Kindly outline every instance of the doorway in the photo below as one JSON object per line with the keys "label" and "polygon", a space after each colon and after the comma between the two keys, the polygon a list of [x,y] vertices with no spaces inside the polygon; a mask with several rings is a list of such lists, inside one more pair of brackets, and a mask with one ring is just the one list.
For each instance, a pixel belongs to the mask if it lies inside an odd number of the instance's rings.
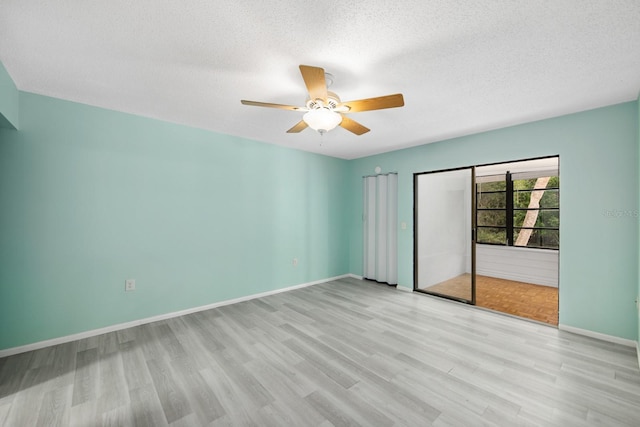
{"label": "doorway", "polygon": [[552,157],[414,174],[414,290],[553,325],[558,324],[559,253],[560,185],[558,156]]}
{"label": "doorway", "polygon": [[414,199],[415,229],[420,231],[419,238],[415,238],[415,256],[414,289],[475,305],[475,248],[473,236],[474,224],[473,207],[474,167],[420,174],[414,176]]}

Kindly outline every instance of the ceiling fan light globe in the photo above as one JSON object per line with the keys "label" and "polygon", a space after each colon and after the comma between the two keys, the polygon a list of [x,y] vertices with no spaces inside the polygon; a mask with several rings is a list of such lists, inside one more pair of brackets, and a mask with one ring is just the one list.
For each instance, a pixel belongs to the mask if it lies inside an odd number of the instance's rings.
{"label": "ceiling fan light globe", "polygon": [[303,120],[312,129],[322,133],[332,130],[342,122],[342,116],[339,114],[327,108],[318,108],[309,111],[303,115]]}

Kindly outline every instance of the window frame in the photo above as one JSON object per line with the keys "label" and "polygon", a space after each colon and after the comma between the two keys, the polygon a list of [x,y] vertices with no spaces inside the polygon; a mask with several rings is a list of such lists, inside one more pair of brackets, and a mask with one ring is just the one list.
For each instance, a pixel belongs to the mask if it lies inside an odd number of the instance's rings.
{"label": "window frame", "polygon": [[[495,175],[500,177],[504,176],[505,190],[479,191],[479,188],[482,182],[476,182],[475,186],[476,200],[475,207],[476,233],[476,243],[486,245],[505,246],[509,247],[533,249],[554,250],[559,250],[559,243],[557,247],[545,246],[516,246],[514,237],[515,231],[526,230],[545,230],[556,231],[559,237],[560,227],[540,227],[521,227],[514,225],[514,216],[515,212],[524,211],[555,211],[560,212],[559,201],[557,207],[517,208],[514,205],[514,194],[517,193],[540,191],[541,189],[534,189],[514,190],[513,181],[514,183],[513,175],[509,170],[505,174]],[[481,199],[481,194],[499,194],[504,192],[505,198],[504,208],[480,208],[478,205]],[[493,225],[481,225],[478,221],[479,212],[504,212],[505,216],[505,226]],[[488,242],[484,242],[480,240],[480,229],[496,229],[505,230],[506,238],[504,243]],[[559,194],[560,187],[545,187],[543,191],[555,191]],[[543,176],[559,177],[556,171],[556,175],[540,175]],[[517,178],[520,179],[528,179],[526,178]]]}

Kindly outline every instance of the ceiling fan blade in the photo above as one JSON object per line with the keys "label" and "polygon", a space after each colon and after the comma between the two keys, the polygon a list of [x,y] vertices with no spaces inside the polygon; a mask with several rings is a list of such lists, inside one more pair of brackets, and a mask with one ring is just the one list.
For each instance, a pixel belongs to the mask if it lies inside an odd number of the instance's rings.
{"label": "ceiling fan blade", "polygon": [[339,106],[347,106],[349,109],[349,113],[383,109],[399,107],[404,106],[403,94],[394,94],[385,96],[351,101],[341,103]]}
{"label": "ceiling fan blade", "polygon": [[361,135],[370,131],[371,130],[357,122],[343,115],[342,116],[342,121],[340,124],[340,126],[349,131],[357,135]]}
{"label": "ceiling fan blade", "polygon": [[301,65],[299,67],[303,78],[311,99],[313,100],[320,99],[326,102],[327,98],[327,89],[324,69],[317,67]]}
{"label": "ceiling fan blade", "polygon": [[307,128],[308,126],[306,122],[303,121],[305,120],[302,120],[299,122],[286,132],[289,133],[298,133]]}
{"label": "ceiling fan blade", "polygon": [[241,100],[241,103],[245,105],[255,106],[284,109],[287,110],[292,110],[296,111],[305,110],[306,112],[306,107],[300,107],[288,105],[271,103],[259,102],[255,101]]}

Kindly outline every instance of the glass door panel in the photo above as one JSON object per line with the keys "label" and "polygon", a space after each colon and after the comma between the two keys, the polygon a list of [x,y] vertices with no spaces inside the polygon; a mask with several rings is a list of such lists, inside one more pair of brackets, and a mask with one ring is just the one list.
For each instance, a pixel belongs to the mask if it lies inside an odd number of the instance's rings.
{"label": "glass door panel", "polygon": [[475,218],[473,212],[475,194],[474,167],[452,170],[419,174],[414,175],[414,191],[415,257],[414,288],[420,291],[470,303],[475,305],[475,244],[474,240]]}

